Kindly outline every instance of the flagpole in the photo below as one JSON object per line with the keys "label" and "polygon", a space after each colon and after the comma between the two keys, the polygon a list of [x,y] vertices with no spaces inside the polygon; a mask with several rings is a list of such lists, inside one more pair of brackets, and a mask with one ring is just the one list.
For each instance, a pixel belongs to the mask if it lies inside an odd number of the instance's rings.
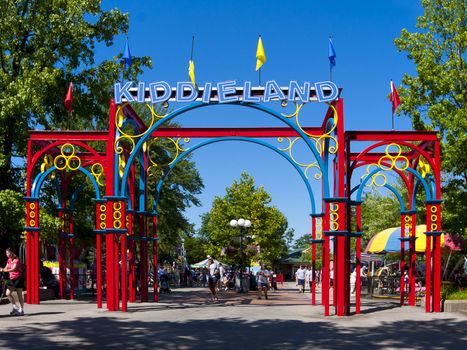
{"label": "flagpole", "polygon": [[391,102],[392,122],[392,131],[396,130],[395,129],[394,122],[394,100],[393,102],[394,96],[394,91],[393,93],[392,88],[393,82],[391,77],[390,81],[391,87]]}
{"label": "flagpole", "polygon": [[258,71],[259,77],[259,86],[261,86],[261,69],[260,67]]}
{"label": "flagpole", "polygon": [[190,60],[194,60],[193,59],[194,46],[195,36],[192,36],[192,40],[191,51]]}

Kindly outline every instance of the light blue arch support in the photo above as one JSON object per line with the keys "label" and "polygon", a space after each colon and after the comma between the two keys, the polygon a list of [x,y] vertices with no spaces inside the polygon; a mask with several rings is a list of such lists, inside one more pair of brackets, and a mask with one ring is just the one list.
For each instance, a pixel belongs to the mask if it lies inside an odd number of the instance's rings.
{"label": "light blue arch support", "polygon": [[[322,173],[326,180],[324,183],[323,194],[324,198],[329,196],[329,184],[327,180],[328,173],[319,154],[305,133],[288,119],[284,117],[279,113],[258,104],[241,102],[235,102],[233,103],[226,103],[223,105],[234,105],[243,106],[259,110],[268,114],[280,120],[298,133],[311,151],[315,158]],[[125,184],[128,178],[131,166],[133,163],[143,145],[152,134],[156,130],[165,123],[178,116],[184,113],[203,107],[213,106],[213,105],[217,106],[220,104],[207,104],[200,102],[196,102],[181,108],[169,114],[157,122],[149,129],[146,132],[139,140],[136,144],[127,162],[122,179],[121,179],[120,184]],[[126,186],[123,185],[119,187],[115,187],[117,193],[120,192],[120,196],[126,197]]]}
{"label": "light blue arch support", "polygon": [[[405,169],[414,175],[420,182],[423,186],[425,190],[426,195],[426,199],[427,201],[432,199],[431,195],[432,195],[428,185],[424,180],[422,176],[416,171],[410,168]],[[365,177],[360,185],[360,187],[357,192],[357,201],[361,201],[361,197],[362,195],[363,189],[368,181],[370,180],[372,176],[381,171],[385,171],[385,170],[378,168],[376,169],[375,169],[371,172]]]}
{"label": "light blue arch support", "polygon": [[[37,197],[38,199],[40,191],[43,184],[48,175],[50,175],[53,171],[57,170],[55,166],[52,166],[43,173],[39,174],[35,179],[32,186],[32,192],[31,197]],[[80,167],[76,171],[80,171],[83,173],[89,178],[91,182],[94,187],[96,195],[96,199],[101,199],[100,190],[98,185],[95,179],[89,171],[84,168]]]}
{"label": "light blue arch support", "polygon": [[[399,193],[394,187],[388,184],[384,184],[386,185],[382,186],[388,189],[395,195],[399,202],[400,206],[400,210],[401,212],[405,211],[405,207],[404,202],[401,195]],[[355,191],[359,189],[360,186],[362,186],[361,184],[356,186],[351,190],[350,196],[351,195],[355,192]],[[361,200],[359,198],[357,201],[361,202]]]}
{"label": "light blue arch support", "polygon": [[307,178],[302,170],[287,154],[282,152],[273,146],[261,140],[253,139],[242,137],[224,137],[222,138],[217,138],[208,140],[194,146],[183,153],[167,168],[165,170],[164,176],[160,179],[156,187],[156,192],[154,197],[153,210],[157,210],[157,201],[158,201],[160,192],[166,177],[170,172],[177,164],[179,162],[191,153],[200,148],[211,144],[226,141],[238,141],[254,143],[263,146],[272,150],[280,155],[288,161],[297,171],[301,177],[307,189],[309,195],[311,206],[312,214],[316,214],[316,209],[314,197],[313,192]]}

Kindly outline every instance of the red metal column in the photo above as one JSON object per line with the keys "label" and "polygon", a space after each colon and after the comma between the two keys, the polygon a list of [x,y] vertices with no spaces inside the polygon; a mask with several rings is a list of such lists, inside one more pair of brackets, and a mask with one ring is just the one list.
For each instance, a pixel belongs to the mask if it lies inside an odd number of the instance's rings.
{"label": "red metal column", "polygon": [[118,293],[118,263],[119,259],[118,252],[116,248],[116,234],[112,232],[113,226],[113,201],[109,200],[112,197],[106,197],[107,201],[106,206],[106,291],[107,309],[110,311],[117,311],[119,306]]}
{"label": "red metal column", "polygon": [[140,281],[141,285],[140,298],[141,302],[148,302],[148,267],[147,246],[146,219],[144,213],[138,213],[138,217],[140,234]]}
{"label": "red metal column", "polygon": [[[431,296],[432,266],[432,258],[431,251],[432,241],[432,237],[430,234],[426,234],[426,247],[425,254],[426,258],[425,271],[425,312],[432,312],[431,306],[432,300]],[[430,231],[431,221],[431,214],[430,210],[431,206],[427,204],[426,209],[426,221],[427,231]]]}
{"label": "red metal column", "polygon": [[[361,237],[360,235],[356,237],[356,285],[355,294],[356,292],[355,300],[356,314],[360,314],[361,310]],[[357,202],[356,207],[356,231],[361,234],[362,231],[361,216],[361,204]]]}
{"label": "red metal column", "polygon": [[102,264],[102,234],[105,234],[106,224],[106,200],[97,200],[96,203],[96,270],[97,298],[97,307],[102,309],[102,293],[103,289],[102,280],[102,271],[103,273]]}
{"label": "red metal column", "polygon": [[58,251],[59,273],[59,297],[62,299],[66,299],[67,294],[66,291],[67,282],[66,263],[66,240],[65,236],[66,228],[65,220],[67,219],[67,215],[64,208],[60,208],[58,211],[58,217],[63,221],[62,227],[58,235]]}
{"label": "red metal column", "polygon": [[[433,260],[432,258],[433,267],[432,274],[433,272],[432,281],[432,312],[440,312],[440,295],[441,275],[440,264],[441,266],[440,255],[440,236],[442,233],[440,229],[441,220],[440,216],[441,211],[440,204],[441,201],[436,200],[431,202],[427,207],[427,230],[432,238],[433,244]],[[426,293],[429,286],[427,282],[426,289]]]}
{"label": "red metal column", "polygon": [[32,304],[39,304],[39,237],[39,202],[37,198],[26,197],[26,229],[27,233],[26,254],[26,287],[27,291],[26,296],[26,302]]}
{"label": "red metal column", "polygon": [[410,264],[409,267],[409,303],[408,301],[409,306],[415,306],[415,295],[416,273],[416,254],[415,250],[416,230],[416,212],[412,210],[411,215],[411,220],[407,224],[410,229],[409,255]]}
{"label": "red metal column", "polygon": [[128,270],[129,275],[128,279],[129,291],[129,302],[136,302],[137,283],[136,272],[136,247],[134,237],[134,216],[133,211],[127,210],[126,226],[128,231],[128,250],[129,272]]}
{"label": "red metal column", "polygon": [[157,248],[157,242],[158,238],[157,231],[157,213],[154,213],[152,217],[153,233],[153,238],[152,236],[153,244],[153,289],[154,287],[153,300],[154,302],[158,302],[158,279]]}
{"label": "red metal column", "polygon": [[[346,218],[345,189],[345,151],[344,122],[343,99],[339,98],[337,102],[337,107],[338,117],[336,130],[337,136],[337,195],[340,199],[345,199],[339,203],[336,203],[337,207],[338,218],[337,222],[338,226],[337,230],[343,232],[337,236],[337,268],[335,272],[335,276],[337,292],[337,308],[336,312],[338,316],[344,316],[348,307],[347,302],[350,300],[349,295],[350,290],[349,286],[350,280],[350,273],[349,275],[350,264],[349,255],[350,251],[349,236],[344,233],[348,231],[346,227]],[[331,216],[331,222],[333,221]]]}
{"label": "red metal column", "polygon": [[69,255],[70,287],[70,300],[75,300],[75,288],[77,287],[76,282],[76,276],[74,264],[74,245],[73,222],[73,215],[72,211],[67,210],[66,215],[68,219],[64,221],[67,228],[67,235],[69,238],[68,244],[69,250]]}
{"label": "red metal column", "polygon": [[[330,316],[330,301],[329,297],[330,281],[330,239],[329,235],[325,234],[324,237],[324,243],[322,247],[322,303],[324,307],[324,316]],[[322,225],[323,233],[329,230],[329,203],[324,203],[325,209],[325,213],[324,220]]]}
{"label": "red metal column", "polygon": [[406,230],[408,233],[408,228],[406,225],[406,221],[411,217],[407,215],[402,213],[401,212],[400,219],[400,260],[399,264],[400,278],[399,285],[400,301],[400,305],[403,306],[405,298],[405,246],[406,238],[405,240]]}
{"label": "red metal column", "polygon": [[316,238],[316,217],[312,215],[312,224],[311,237],[312,241],[311,246],[311,267],[312,273],[311,294],[311,303],[312,305],[316,305],[316,243],[314,242]]}
{"label": "red metal column", "polygon": [[441,229],[441,196],[440,173],[440,144],[437,139],[434,146],[434,152],[435,168],[432,170],[435,176],[436,196],[436,203],[435,205],[437,209],[435,215],[436,219],[432,222],[436,224],[436,229],[437,233],[434,237],[433,244],[434,263],[433,286],[433,312],[440,312],[441,282],[441,249],[440,234],[442,234]]}

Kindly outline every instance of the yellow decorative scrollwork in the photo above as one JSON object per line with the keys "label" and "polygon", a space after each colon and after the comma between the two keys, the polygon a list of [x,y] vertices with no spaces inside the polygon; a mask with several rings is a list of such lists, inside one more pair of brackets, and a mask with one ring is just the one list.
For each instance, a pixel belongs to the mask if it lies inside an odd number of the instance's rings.
{"label": "yellow decorative scrollwork", "polygon": [[412,217],[407,215],[405,215],[404,218],[404,231],[405,235],[409,235],[412,227]]}
{"label": "yellow decorative scrollwork", "polygon": [[[372,172],[371,168],[376,167],[384,171],[388,171],[394,169],[401,171],[406,170],[410,164],[408,158],[402,155],[402,150],[399,144],[392,143],[387,145],[385,149],[385,154],[378,160],[377,164],[373,163],[368,165],[366,169],[366,173],[360,178],[364,179]],[[367,186],[373,186],[382,187],[387,183],[387,179],[385,175],[380,173],[375,173],[377,174],[372,175],[372,179],[367,184]],[[390,152],[391,147],[396,147],[396,155]]]}
{"label": "yellow decorative scrollwork", "polygon": [[322,239],[322,219],[320,218],[316,218],[315,225],[316,239]]}
{"label": "yellow decorative scrollwork", "polygon": [[53,166],[53,159],[51,155],[50,154],[46,154],[43,159],[43,162],[40,167],[41,172],[43,173],[47,170],[52,166]]}
{"label": "yellow decorative scrollwork", "polygon": [[[170,156],[170,160],[164,163],[160,163],[153,159],[157,154],[149,152],[149,158],[150,165],[147,170],[148,176],[156,176],[158,172],[157,169],[159,169],[162,176],[164,173],[164,168],[171,165],[182,153],[187,151],[188,149],[183,148],[180,143],[182,140],[182,138],[173,139],[171,138],[164,138],[165,140],[169,140],[173,147],[173,152]],[[148,147],[148,152],[154,146],[159,138],[156,137],[150,141]],[[190,142],[190,138],[183,138],[183,142],[186,143]],[[165,153],[168,153],[167,149]]]}
{"label": "yellow decorative scrollwork", "polygon": [[106,228],[106,206],[105,204],[101,204],[100,206],[99,204],[99,209],[100,213],[99,218],[100,218],[100,222],[99,226],[101,230],[105,230]]}
{"label": "yellow decorative scrollwork", "polygon": [[339,212],[339,204],[333,204],[335,203],[331,204],[330,205],[330,227],[332,231],[336,231],[339,230],[339,225],[338,221],[339,217],[338,210]]}
{"label": "yellow decorative scrollwork", "polygon": [[429,163],[424,161],[422,157],[421,159],[420,157],[418,165],[419,167],[419,171],[424,179],[427,175],[431,172],[431,168],[429,164]]}
{"label": "yellow decorative scrollwork", "polygon": [[438,207],[435,205],[434,205],[430,207],[430,212],[431,212],[430,216],[431,226],[431,231],[437,231],[438,229]]}
{"label": "yellow decorative scrollwork", "polygon": [[[321,156],[324,151],[324,145],[325,139],[329,139],[331,141],[328,148],[329,153],[334,154],[338,151],[338,143],[336,138],[332,134],[337,127],[338,115],[336,108],[332,104],[328,103],[333,112],[333,125],[330,130],[321,135],[314,135],[306,131],[302,126],[299,119],[300,112],[304,104],[298,104],[294,101],[295,110],[292,114],[286,114],[282,113],[281,115],[286,118],[295,118],[295,124],[300,130],[314,142],[316,149]],[[286,137],[289,143],[287,147],[280,150],[288,153],[292,160],[298,165],[305,168],[305,175],[308,179],[307,171],[314,166],[318,171],[313,177],[318,180],[322,178],[322,173],[317,161],[311,163],[305,164],[297,161],[293,155],[292,149],[297,140],[302,138],[298,137],[293,139]],[[286,100],[281,101],[281,106],[285,108],[288,104]],[[282,143],[284,139],[283,137],[278,138],[278,142]]]}
{"label": "yellow decorative scrollwork", "polygon": [[61,154],[55,157],[54,162],[55,167],[59,170],[65,170],[65,169],[73,171],[78,170],[81,165],[81,159],[75,155],[75,147],[71,144],[67,143],[63,144],[60,150]]}
{"label": "yellow decorative scrollwork", "polygon": [[[278,147],[278,149],[284,152],[287,152],[294,163],[301,167],[305,168],[304,174],[308,179],[308,175],[307,173],[309,169],[313,167],[317,169],[318,171],[314,176],[315,179],[319,180],[322,176],[321,170],[319,166],[318,165],[317,161],[307,164],[297,161],[293,154],[293,147],[296,142],[302,139],[299,137],[292,139],[286,136],[286,138],[288,142],[289,143],[287,147],[283,148]],[[281,137],[277,139],[279,143],[282,143],[285,139]]]}
{"label": "yellow decorative scrollwork", "polygon": [[[116,140],[114,147],[117,154],[123,153],[123,147],[120,145],[122,142],[130,144],[129,149],[129,154],[133,151],[136,143],[135,141],[146,134],[151,128],[153,126],[157,119],[163,119],[168,114],[160,115],[155,109],[157,105],[152,105],[146,104],[146,108],[150,111],[151,119],[149,124],[146,130],[138,134],[129,134],[123,129],[125,117],[123,111],[127,104],[126,103],[118,106],[116,113],[116,127],[120,135]],[[162,107],[166,110],[168,108]]]}
{"label": "yellow decorative scrollwork", "polygon": [[104,171],[103,166],[99,163],[94,163],[91,167],[91,175],[95,178],[97,183],[101,186],[104,186],[105,184],[103,180],[104,176]]}
{"label": "yellow decorative scrollwork", "polygon": [[[291,118],[295,118],[295,123],[299,129],[315,142],[315,146],[318,152],[322,155],[323,153],[323,149],[322,145],[327,137],[329,139],[333,142],[333,145],[330,144],[328,149],[329,153],[334,154],[338,151],[338,143],[336,138],[332,134],[337,127],[338,117],[338,113],[335,107],[331,103],[327,103],[333,112],[333,125],[330,130],[321,135],[314,135],[305,131],[300,122],[299,117],[300,112],[304,104],[298,104],[294,102],[295,107],[295,111],[291,114],[280,114],[284,117],[289,119]],[[287,103],[282,102],[281,105],[282,107],[286,107]]]}

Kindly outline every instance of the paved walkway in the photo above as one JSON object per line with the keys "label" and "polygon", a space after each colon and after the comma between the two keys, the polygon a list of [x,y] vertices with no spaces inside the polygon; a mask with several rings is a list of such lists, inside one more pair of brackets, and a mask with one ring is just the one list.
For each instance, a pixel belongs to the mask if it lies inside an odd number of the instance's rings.
{"label": "paved walkway", "polygon": [[0,305],[0,349],[51,349],[69,347],[76,347],[88,349],[107,348],[146,349],[150,346],[159,349],[369,349],[467,349],[467,315],[451,313],[426,314],[420,307],[398,307],[396,303],[384,300],[364,301],[361,315],[345,317],[324,317],[322,306],[310,307],[310,293],[298,294],[294,284],[286,284],[276,292],[271,292],[268,300],[258,300],[256,292],[245,293],[223,292],[218,302],[209,302],[209,293],[206,288],[191,288],[177,289],[169,294],[162,294],[159,303],[130,303],[128,312],[109,312],[104,309],[96,309],[95,302],[57,300],[43,302],[39,305],[26,305],[26,317],[9,317],[10,305]]}

